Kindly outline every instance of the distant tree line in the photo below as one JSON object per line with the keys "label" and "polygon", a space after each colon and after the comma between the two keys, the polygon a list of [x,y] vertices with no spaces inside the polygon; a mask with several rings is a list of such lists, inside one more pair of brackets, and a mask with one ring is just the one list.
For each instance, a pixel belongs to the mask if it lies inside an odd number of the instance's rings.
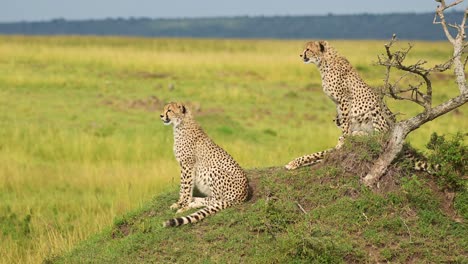
{"label": "distant tree line", "polygon": [[[417,40],[442,40],[445,36],[438,26],[431,26],[434,17],[434,13],[396,13],[392,14],[325,15],[321,16],[273,16],[269,17],[263,16],[251,17],[247,16],[235,17],[163,19],[137,18],[113,18],[98,20],[86,20],[72,21],[61,19],[39,22],[28,22],[0,23],[0,34],[47,35],[120,35],[158,37],[190,37],[213,38],[269,38],[292,39],[389,39],[393,33],[398,33],[399,38]],[[448,21],[455,21],[464,15],[462,11],[446,13]]]}

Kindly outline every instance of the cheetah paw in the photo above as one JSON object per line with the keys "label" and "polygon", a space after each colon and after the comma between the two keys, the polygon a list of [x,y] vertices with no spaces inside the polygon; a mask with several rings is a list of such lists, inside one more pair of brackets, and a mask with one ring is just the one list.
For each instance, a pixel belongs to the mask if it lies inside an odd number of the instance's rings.
{"label": "cheetah paw", "polygon": [[192,208],[189,207],[187,206],[182,208],[181,208],[176,211],[177,214],[184,212]]}
{"label": "cheetah paw", "polygon": [[170,208],[170,209],[174,210],[175,209],[181,208],[180,207],[179,203],[175,203],[171,205]]}
{"label": "cheetah paw", "polygon": [[289,170],[293,170],[297,168],[297,166],[292,162],[291,162],[284,166],[285,168],[285,169]]}
{"label": "cheetah paw", "polygon": [[369,134],[364,131],[353,131],[352,134],[352,136],[366,136]]}
{"label": "cheetah paw", "polygon": [[340,136],[337,144],[335,147],[336,150],[340,149],[344,144],[345,138],[342,136]]}
{"label": "cheetah paw", "polygon": [[193,202],[189,203],[188,207],[190,208],[197,209],[195,208],[200,208],[205,206],[206,205],[202,203],[204,202],[194,200],[195,201],[191,201]]}

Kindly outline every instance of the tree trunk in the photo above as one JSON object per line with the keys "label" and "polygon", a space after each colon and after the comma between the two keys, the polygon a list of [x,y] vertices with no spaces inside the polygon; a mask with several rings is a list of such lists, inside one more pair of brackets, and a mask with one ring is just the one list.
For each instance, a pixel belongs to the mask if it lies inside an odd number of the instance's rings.
{"label": "tree trunk", "polygon": [[396,124],[390,132],[390,136],[386,146],[384,150],[375,163],[371,168],[367,175],[361,180],[363,184],[369,187],[374,186],[380,179],[382,175],[384,175],[387,169],[403,148],[404,141],[408,132],[404,125],[401,122]]}

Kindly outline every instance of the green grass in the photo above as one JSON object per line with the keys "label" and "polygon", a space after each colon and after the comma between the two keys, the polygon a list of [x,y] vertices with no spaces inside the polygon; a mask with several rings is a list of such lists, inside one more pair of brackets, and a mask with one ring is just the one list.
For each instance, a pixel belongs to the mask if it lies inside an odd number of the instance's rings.
{"label": "green grass", "polygon": [[276,168],[249,170],[248,175],[255,187],[255,197],[246,204],[225,210],[198,223],[177,228],[162,228],[162,221],[173,217],[175,213],[167,208],[177,197],[177,190],[172,190],[159,195],[140,209],[116,219],[111,227],[81,244],[68,254],[58,257],[52,257],[48,260],[53,263],[158,263],[175,262],[208,263],[346,263],[386,262],[405,263],[447,262],[462,263],[467,260],[468,229],[466,224],[455,222],[439,209],[443,200],[432,191],[425,179],[415,176],[401,178],[401,187],[385,194],[377,194],[361,186],[358,178],[334,166],[325,165],[318,168],[306,168],[291,172]]}
{"label": "green grass", "polygon": [[[335,117],[335,106],[321,91],[320,77],[316,68],[301,63],[299,56],[305,41],[156,39],[83,37],[41,37],[1,36],[0,42],[0,199],[0,262],[39,262],[46,257],[68,251],[77,243],[109,226],[114,218],[144,206],[156,194],[178,185],[178,167],[172,153],[172,129],[162,125],[158,117],[164,103],[175,100],[189,103],[197,119],[212,138],[230,153],[246,168],[280,166],[300,155],[328,148],[336,144],[340,132],[332,122]],[[377,55],[384,51],[382,41],[331,41],[333,45],[355,65],[368,83],[374,86],[382,85],[384,69],[373,65]],[[432,132],[444,134],[468,130],[466,119],[468,108],[464,107],[423,126],[409,137],[413,145],[422,148]],[[414,60],[424,57],[432,64],[442,63],[451,54],[447,43],[416,42]],[[434,101],[439,102],[458,93],[449,73],[434,78]],[[420,111],[417,107],[404,103],[389,101],[390,107],[404,118]]]}

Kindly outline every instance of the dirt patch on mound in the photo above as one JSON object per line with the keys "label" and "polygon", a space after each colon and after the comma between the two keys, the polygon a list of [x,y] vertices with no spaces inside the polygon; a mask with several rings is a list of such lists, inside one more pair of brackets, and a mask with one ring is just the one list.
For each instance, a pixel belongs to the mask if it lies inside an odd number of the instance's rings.
{"label": "dirt patch on mound", "polygon": [[131,224],[127,223],[123,223],[115,227],[114,228],[111,234],[111,237],[114,239],[121,238],[127,236],[131,233],[132,229]]}

